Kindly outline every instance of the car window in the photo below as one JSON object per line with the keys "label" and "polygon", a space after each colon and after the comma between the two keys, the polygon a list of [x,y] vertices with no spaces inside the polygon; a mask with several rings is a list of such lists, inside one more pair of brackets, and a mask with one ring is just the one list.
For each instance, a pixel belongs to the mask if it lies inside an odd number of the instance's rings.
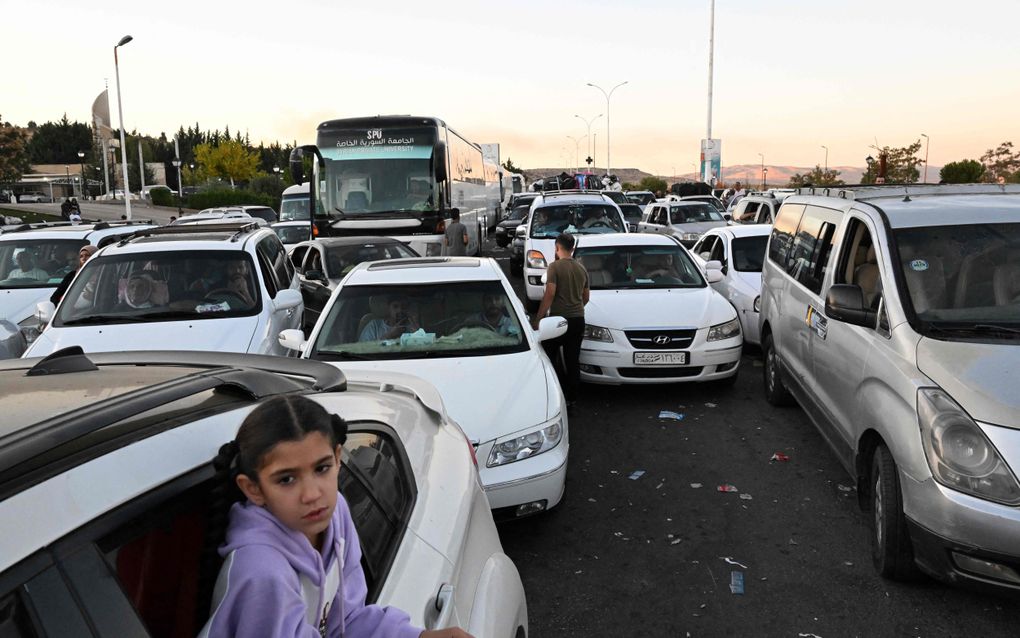
{"label": "car window", "polygon": [[14,638],[34,638],[41,635],[33,625],[25,602],[17,590],[0,597],[0,636]]}
{"label": "car window", "polygon": [[574,255],[588,272],[591,289],[683,288],[704,287],[705,283],[698,268],[683,248],[675,245],[633,246],[579,247]]}
{"label": "car window", "polygon": [[252,315],[261,308],[261,296],[250,257],[241,251],[195,251],[175,250],[94,257],[86,263],[63,298],[54,325],[61,326],[148,321],[191,320]]}
{"label": "car window", "polygon": [[808,206],[802,218],[791,247],[787,270],[795,279],[816,294],[820,293],[831,253],[836,229],[841,219],[841,214],[836,211],[813,206]]}
{"label": "car window", "polygon": [[299,273],[303,274],[304,270],[302,266],[302,262],[305,255],[309,248],[308,246],[297,246],[290,252],[290,260]]}
{"label": "car window", "polygon": [[731,264],[734,269],[741,272],[762,272],[768,235],[734,238],[731,243]]}
{"label": "car window", "polygon": [[532,238],[552,239],[564,232],[578,235],[587,234],[621,233],[626,231],[626,226],[618,209],[613,204],[556,204],[536,208],[530,226],[530,234]]}
{"label": "car window", "polygon": [[712,251],[719,238],[715,235],[705,235],[700,242],[700,245],[696,246],[693,250],[694,253],[700,256],[707,252],[710,260]]}
{"label": "car window", "polygon": [[710,260],[719,261],[725,263],[726,258],[725,251],[725,241],[720,237],[718,237],[712,248],[710,256]]}
{"label": "car window", "polygon": [[704,203],[697,204],[690,204],[678,205],[670,207],[671,223],[678,224],[700,222],[721,222],[725,220],[717,209],[710,204]]}
{"label": "car window", "polygon": [[499,281],[445,282],[429,285],[348,285],[341,288],[313,344],[311,358],[330,361],[351,360],[407,359],[495,355],[522,352],[530,347],[510,299]]}
{"label": "car window", "polygon": [[416,498],[413,476],[396,436],[382,423],[349,423],[350,431],[342,453],[342,467],[339,479],[340,489],[348,503],[362,545],[364,569],[369,590],[368,602],[373,602],[377,596],[394,557]]}
{"label": "car window", "polygon": [[299,226],[277,226],[272,229],[280,239],[283,244],[292,244],[310,239],[310,232],[308,224]]}
{"label": "car window", "polygon": [[772,219],[772,204],[767,203],[762,206],[758,212],[756,223],[761,224],[767,224],[771,223]]}
{"label": "car window", "polygon": [[805,207],[801,205],[785,205],[781,209],[774,225],[769,244],[768,252],[769,260],[775,263],[785,271],[791,245]]}
{"label": "car window", "polygon": [[266,237],[259,241],[259,249],[266,258],[268,263],[272,266],[274,275],[278,289],[284,289],[289,288],[294,274],[294,269],[293,264],[286,258],[286,251],[278,237],[274,234]]}
{"label": "car window", "polygon": [[78,251],[88,242],[83,239],[32,239],[26,238],[0,242],[0,289],[54,287],[58,285],[66,274],[77,269]]}

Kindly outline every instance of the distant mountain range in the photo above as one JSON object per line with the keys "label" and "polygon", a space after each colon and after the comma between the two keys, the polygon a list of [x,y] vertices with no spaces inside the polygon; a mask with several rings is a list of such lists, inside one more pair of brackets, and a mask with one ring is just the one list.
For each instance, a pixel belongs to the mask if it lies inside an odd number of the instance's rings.
{"label": "distant mountain range", "polygon": [[[762,178],[761,165],[753,164],[741,164],[722,167],[722,178],[726,184],[731,185],[737,181],[759,186]],[[815,167],[803,167],[766,165],[768,185],[775,187],[785,186],[795,174],[810,173]],[[839,171],[838,178],[849,184],[859,183],[867,167],[843,166],[832,166],[828,168]],[[645,177],[653,176],[652,174],[635,168],[616,168],[612,170],[622,182],[638,183]],[[557,175],[564,171],[573,173],[573,167],[568,168],[544,168],[524,169],[530,181],[543,177]],[[675,176],[657,175],[671,184],[675,181],[690,181],[692,176],[688,173]],[[929,182],[937,181],[941,167],[929,165],[927,174]],[[606,168],[595,168],[592,172],[603,175]]]}

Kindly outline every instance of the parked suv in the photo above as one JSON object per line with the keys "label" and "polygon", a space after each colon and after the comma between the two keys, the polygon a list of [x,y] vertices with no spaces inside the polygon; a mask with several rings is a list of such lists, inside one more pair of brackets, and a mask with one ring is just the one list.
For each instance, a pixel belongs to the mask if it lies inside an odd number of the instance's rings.
{"label": "parked suv", "polygon": [[29,345],[38,335],[38,321],[34,316],[37,304],[48,300],[64,277],[78,268],[78,254],[82,246],[89,244],[99,246],[128,236],[138,230],[156,227],[151,221],[137,220],[74,224],[67,222],[24,224],[5,229],[0,236],[0,321],[7,321],[19,327]]}
{"label": "parked suv", "polygon": [[638,224],[640,232],[646,232],[672,235],[677,237],[685,247],[690,248],[698,241],[703,233],[712,228],[726,226],[727,222],[723,215],[711,203],[698,201],[676,200],[653,203],[647,206],[642,221]]}
{"label": "parked suv", "polygon": [[118,243],[101,249],[81,268],[56,310],[49,301],[41,303],[36,315],[49,324],[27,351],[25,356],[41,356],[71,345],[79,345],[89,352],[147,349],[158,343],[168,348],[268,354],[287,354],[275,337],[280,330],[300,327],[303,313],[302,298],[295,270],[275,232],[250,221],[212,225],[168,226],[139,231]]}
{"label": "parked suv", "polygon": [[565,231],[578,236],[589,234],[627,233],[627,223],[617,205],[606,194],[581,191],[562,191],[555,193],[540,194],[532,204],[529,220],[525,225],[524,272],[527,297],[533,302],[538,302],[544,294],[544,284],[542,278],[548,266],[555,258],[555,238]]}
{"label": "parked suv", "polygon": [[872,545],[875,568],[885,578],[908,578],[916,569],[951,582],[1020,592],[1020,483],[1020,407],[1015,376],[1020,367],[1020,186],[949,185],[842,189],[805,189],[785,199],[768,242],[761,300],[761,328],[766,396],[774,405],[797,399],[856,481],[861,505],[873,515]]}
{"label": "parked suv", "polygon": [[190,352],[138,352],[83,355],[72,350],[41,359],[0,362],[0,402],[4,407],[4,425],[0,432],[0,517],[4,550],[0,554],[0,629],[3,636],[197,636],[209,616],[214,584],[222,561],[215,549],[224,541],[229,501],[211,462],[221,445],[233,439],[244,418],[263,398],[300,393],[347,420],[350,430],[342,451],[338,487],[348,503],[360,539],[368,601],[406,610],[413,624],[431,629],[458,624],[476,636],[526,636],[529,628],[524,593],[518,571],[503,551],[478,478],[472,451],[462,431],[449,418],[435,388],[415,376],[357,372],[348,376],[325,363],[265,356]]}
{"label": "parked suv", "polygon": [[773,224],[781,203],[780,199],[770,192],[764,193],[752,193],[741,198],[732,211],[732,218],[734,222],[745,224]]}

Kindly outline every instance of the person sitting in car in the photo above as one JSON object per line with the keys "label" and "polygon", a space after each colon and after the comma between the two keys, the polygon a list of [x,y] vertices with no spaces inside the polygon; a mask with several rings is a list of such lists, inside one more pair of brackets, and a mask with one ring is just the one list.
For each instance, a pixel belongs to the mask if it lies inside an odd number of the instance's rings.
{"label": "person sitting in car", "polygon": [[489,293],[482,295],[482,310],[478,313],[470,316],[462,323],[463,327],[479,326],[490,330],[501,336],[519,335],[519,331],[505,311],[504,303],[500,295]]}
{"label": "person sitting in car", "polygon": [[18,267],[12,270],[8,273],[7,278],[12,279],[33,279],[41,281],[45,281],[49,279],[49,273],[46,271],[36,266],[34,254],[28,250],[21,250],[15,258]]}
{"label": "person sitting in car", "polygon": [[167,305],[169,298],[166,282],[156,280],[150,272],[136,272],[128,279],[124,294],[124,301],[131,309],[143,309]]}
{"label": "person sitting in car", "polygon": [[392,297],[387,304],[388,315],[384,318],[375,318],[368,322],[362,330],[358,341],[367,342],[398,338],[402,334],[416,332],[420,327],[419,323],[412,314],[409,301],[402,297]]}

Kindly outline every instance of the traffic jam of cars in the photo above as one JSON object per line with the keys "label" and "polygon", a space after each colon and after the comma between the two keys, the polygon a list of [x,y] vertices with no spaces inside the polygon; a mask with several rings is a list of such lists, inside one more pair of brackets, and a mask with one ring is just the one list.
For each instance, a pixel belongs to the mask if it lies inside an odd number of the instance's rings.
{"label": "traffic jam of cars", "polygon": [[[320,152],[292,155],[295,182],[303,184],[302,162],[315,161],[322,189],[297,188],[284,196],[283,215],[240,207],[204,210],[163,224],[140,220],[14,224],[0,231],[0,443],[1,582],[26,584],[19,594],[49,635],[198,635],[217,612],[212,584],[224,561],[214,551],[227,523],[215,487],[217,453],[261,403],[300,396],[346,421],[339,485],[360,538],[367,602],[403,609],[412,625],[431,631],[456,625],[474,636],[551,635],[528,619],[546,592],[528,590],[500,538],[554,515],[570,495],[571,443],[601,424],[589,412],[582,420],[562,389],[565,367],[543,347],[563,339],[569,323],[559,315],[535,317],[549,285],[560,236],[574,237],[573,258],[587,274],[584,328],[577,365],[584,385],[712,388],[726,396],[739,379],[760,374],[759,392],[774,409],[799,404],[848,476],[869,530],[875,578],[910,581],[922,574],[952,586],[1009,596],[1020,592],[1020,404],[1014,379],[1020,368],[1020,187],[997,185],[871,186],[747,193],[734,208],[711,192],[628,193],[590,176],[510,187],[510,174],[490,189],[456,172],[484,157],[464,151],[457,167],[428,159],[470,146],[437,120],[364,118],[326,122],[318,127]],[[345,142],[368,132],[429,141],[417,153],[389,160],[378,145],[369,157]],[[0,620],[18,634],[18,606]]]}

